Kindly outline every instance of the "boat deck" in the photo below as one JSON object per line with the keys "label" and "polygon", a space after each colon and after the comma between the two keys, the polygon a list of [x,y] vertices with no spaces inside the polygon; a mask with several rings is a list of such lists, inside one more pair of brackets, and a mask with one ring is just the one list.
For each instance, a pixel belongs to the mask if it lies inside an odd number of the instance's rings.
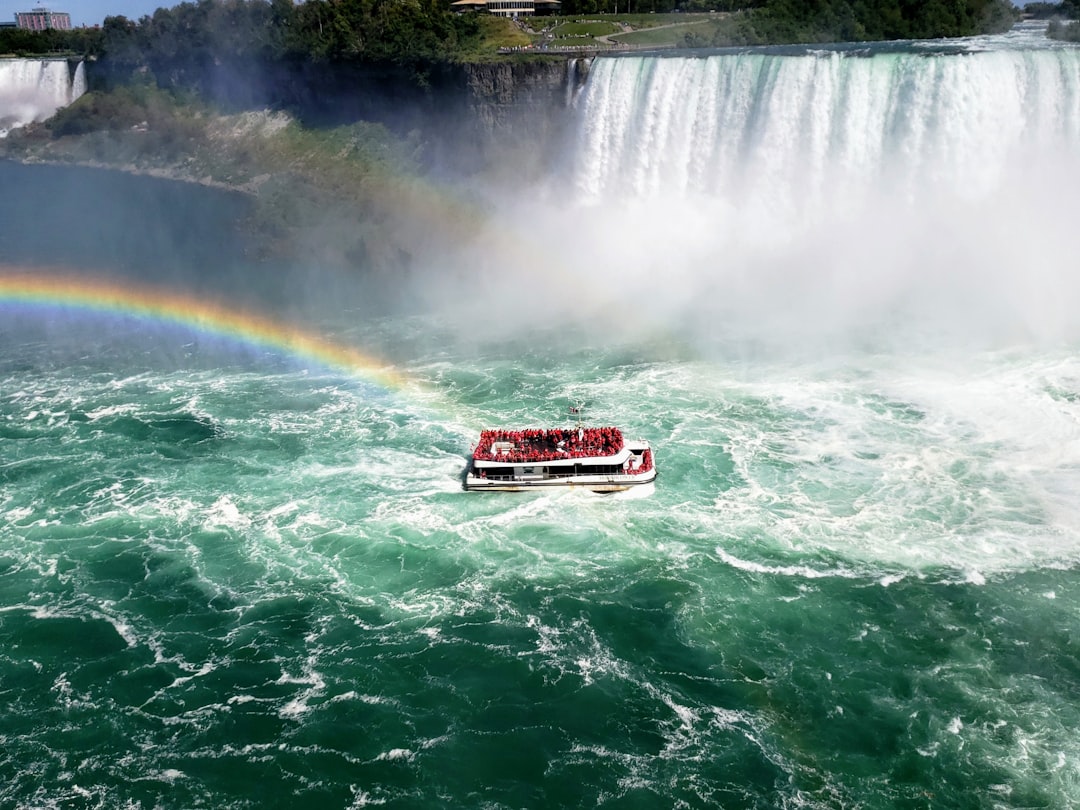
{"label": "boat deck", "polygon": [[472,455],[464,484],[466,490],[515,491],[556,487],[584,488],[598,492],[614,492],[653,482],[656,476],[651,447],[646,441],[626,441],[620,429],[612,427],[580,427],[564,429],[484,430]]}

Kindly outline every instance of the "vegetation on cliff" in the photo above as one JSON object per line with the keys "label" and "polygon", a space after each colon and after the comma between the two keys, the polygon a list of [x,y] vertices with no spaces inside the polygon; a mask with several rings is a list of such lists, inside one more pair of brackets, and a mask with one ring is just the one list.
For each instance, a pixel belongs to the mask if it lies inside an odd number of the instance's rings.
{"label": "vegetation on cliff", "polygon": [[686,32],[684,45],[695,47],[916,39],[968,36],[983,33],[1000,33],[1008,30],[1016,22],[1016,9],[1006,0],[861,0],[854,2],[848,0],[770,0],[766,6],[751,13],[735,14]]}
{"label": "vegetation on cliff", "polygon": [[85,56],[94,56],[100,53],[102,38],[100,29],[82,28],[67,30],[50,29],[43,31],[36,31],[11,27],[0,28],[0,56],[13,56],[24,57],[67,53]]}
{"label": "vegetation on cliff", "polygon": [[307,128],[286,113],[264,110],[224,114],[194,96],[182,96],[145,81],[103,92],[91,91],[45,123],[17,130],[0,142],[0,158],[109,168],[236,190],[250,196],[253,202],[247,236],[255,255],[274,260],[315,261],[324,265],[360,268],[379,274],[407,272],[418,246],[416,238],[401,235],[415,226],[433,241],[469,232],[469,218],[450,205],[431,212],[432,192],[422,165],[423,147],[419,134],[396,134],[380,124],[361,121],[335,127]]}
{"label": "vegetation on cliff", "polygon": [[1053,39],[1071,42],[1080,42],[1080,22],[1071,22],[1067,24],[1055,19],[1050,21],[1047,31],[1047,36]]}
{"label": "vegetation on cliff", "polygon": [[[0,142],[0,157],[109,166],[240,189],[256,198],[253,226],[271,254],[304,253],[312,244],[345,264],[395,269],[406,267],[417,240],[401,238],[401,224],[423,218],[430,192],[424,177],[433,164],[431,132],[461,123],[468,108],[474,122],[493,114],[445,98],[475,83],[450,68],[463,63],[497,59],[498,47],[530,44],[536,38],[504,18],[450,13],[449,0],[199,0],[161,9],[136,21],[113,15],[98,29],[34,32],[0,28],[0,53],[31,54],[66,52],[92,58],[91,91],[43,125],[29,127]],[[618,15],[619,28],[655,28],[665,15],[647,13],[679,6],[733,13],[670,16],[691,24],[675,26],[678,45],[702,46],[954,36],[1008,28],[1015,10],[1004,0],[623,0],[627,8],[643,13]],[[606,7],[607,0],[564,0],[564,12],[584,14]],[[430,219],[466,232],[471,219],[447,208]],[[455,155],[468,154],[461,144],[477,142],[462,129]],[[581,37],[595,36],[594,27],[579,27]],[[475,71],[508,65],[469,66]]]}
{"label": "vegetation on cliff", "polygon": [[1026,4],[1023,10],[1025,15],[1031,18],[1053,20],[1070,19],[1075,20],[1080,18],[1080,0],[1063,0],[1059,2],[1031,2]]}
{"label": "vegetation on cliff", "polygon": [[[281,0],[197,0],[158,10],[134,22],[122,16],[107,16],[101,29],[35,32],[0,28],[0,53],[26,54],[65,51],[99,57],[121,72],[148,68],[158,79],[175,85],[205,73],[210,65],[244,68],[301,62],[415,65],[422,81],[426,64],[475,59],[493,54],[501,44],[524,44],[502,24],[493,24],[479,15],[452,13],[449,0]],[[573,17],[621,10],[620,21],[629,24],[633,15],[675,11],[738,12],[721,17],[704,31],[688,35],[691,46],[953,37],[1006,30],[1015,20],[1016,10],[1008,0],[621,0],[563,0],[562,14]],[[1080,0],[1064,0],[1061,7],[1080,4]]]}
{"label": "vegetation on cliff", "polygon": [[106,58],[119,65],[160,69],[180,64],[197,66],[212,62],[269,62],[295,59],[409,63],[453,58],[474,50],[482,32],[476,16],[450,13],[448,0],[311,0],[297,4],[289,0],[199,0],[161,9],[136,21],[120,16],[107,16],[100,29],[34,32],[0,28],[0,53],[47,53],[63,50]]}
{"label": "vegetation on cliff", "polygon": [[1080,7],[1080,0],[1064,0],[1058,3],[1032,3],[1025,7],[1025,13],[1036,18],[1049,20],[1047,31],[1047,37],[1054,39],[1072,42],[1080,42]]}

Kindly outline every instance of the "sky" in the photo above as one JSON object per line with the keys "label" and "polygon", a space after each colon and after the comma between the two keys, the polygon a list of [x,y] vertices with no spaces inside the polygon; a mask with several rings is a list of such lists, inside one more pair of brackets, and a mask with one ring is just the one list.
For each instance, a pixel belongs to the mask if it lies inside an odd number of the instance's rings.
{"label": "sky", "polygon": [[[38,7],[44,7],[54,11],[69,12],[73,26],[100,24],[106,16],[122,15],[136,20],[142,16],[150,14],[159,7],[173,7],[183,0],[49,0],[45,3],[40,0],[0,0],[0,21],[14,21],[14,16],[17,11],[31,11]],[[1027,0],[1013,0],[1014,5],[1023,6]]]}

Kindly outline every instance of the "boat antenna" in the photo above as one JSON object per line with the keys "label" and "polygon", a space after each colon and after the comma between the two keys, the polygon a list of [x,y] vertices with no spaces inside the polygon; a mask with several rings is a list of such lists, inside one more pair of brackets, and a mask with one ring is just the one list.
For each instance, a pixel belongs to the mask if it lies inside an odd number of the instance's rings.
{"label": "boat antenna", "polygon": [[569,406],[569,413],[575,417],[576,422],[575,426],[579,428],[583,426],[583,417],[586,404],[583,400],[575,403],[572,399]]}

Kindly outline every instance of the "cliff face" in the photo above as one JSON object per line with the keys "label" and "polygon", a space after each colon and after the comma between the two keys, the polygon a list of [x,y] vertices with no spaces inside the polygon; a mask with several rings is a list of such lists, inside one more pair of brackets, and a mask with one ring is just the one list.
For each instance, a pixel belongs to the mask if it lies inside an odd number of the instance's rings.
{"label": "cliff face", "polygon": [[[62,240],[8,217],[19,239],[0,237],[0,260],[56,258],[62,263],[137,269],[155,265],[147,256],[160,251],[181,267],[222,267],[258,262],[280,274],[293,267],[309,269],[275,288],[300,297],[312,297],[309,288],[337,290],[335,283],[310,284],[316,268],[348,271],[365,280],[350,308],[386,303],[431,268],[473,228],[482,225],[487,187],[526,191],[556,164],[571,133],[574,95],[584,81],[586,63],[547,58],[527,63],[431,66],[422,76],[399,67],[335,66],[301,63],[261,71],[236,65],[200,72],[181,66],[152,73],[159,85],[190,88],[232,110],[282,110],[287,115],[251,115],[254,123],[299,118],[305,128],[292,131],[280,145],[265,149],[240,120],[248,116],[193,116],[181,105],[177,118],[113,130],[99,129],[53,139],[44,131],[2,141],[16,160],[87,161],[122,172],[71,166],[5,166],[12,188],[29,183],[42,192],[68,186],[62,197],[82,212]],[[399,180],[393,160],[388,171],[370,171],[363,158],[347,161],[337,134],[317,130],[360,122],[377,122],[404,139],[405,176]],[[358,151],[382,144],[393,159],[395,146],[380,128],[357,127]],[[111,75],[96,63],[88,66],[95,89],[105,90],[130,80],[118,71]],[[429,191],[466,179],[460,187],[478,192],[465,203]],[[142,172],[244,189],[245,195],[130,173]],[[41,207],[16,195],[21,211],[39,211]],[[187,127],[194,120],[206,125],[194,135]],[[204,247],[214,255],[212,261],[197,251]]]}
{"label": "cliff face", "polygon": [[[363,121],[378,122],[401,134],[420,133],[433,167],[467,173],[485,170],[487,162],[509,158],[520,166],[550,159],[562,144],[570,118],[570,104],[587,76],[589,60],[546,57],[532,60],[476,64],[437,64],[421,66],[325,64],[307,61],[277,62],[270,65],[214,62],[211,66],[184,61],[152,66],[153,75],[161,86],[196,90],[200,95],[234,110],[258,108],[283,109],[310,126],[334,126]],[[126,82],[131,70],[103,61],[92,67],[91,85],[102,88]]]}
{"label": "cliff face", "polygon": [[566,107],[580,83],[578,65],[585,60],[545,60],[536,62],[492,63],[463,66],[470,99],[470,107],[482,126],[492,131],[533,123],[536,116],[529,113],[557,110]]}
{"label": "cliff face", "polygon": [[506,62],[469,65],[463,67],[466,90],[464,97],[465,113],[477,144],[489,160],[499,166],[509,161],[515,173],[529,176],[555,160],[569,134],[573,101],[584,82],[589,64],[587,60],[544,59],[536,61]]}

